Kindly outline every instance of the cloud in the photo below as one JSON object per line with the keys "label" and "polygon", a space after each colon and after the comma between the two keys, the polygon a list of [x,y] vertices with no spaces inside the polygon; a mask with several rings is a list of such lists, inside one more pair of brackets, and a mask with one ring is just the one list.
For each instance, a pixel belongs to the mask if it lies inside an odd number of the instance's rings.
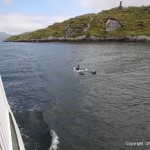
{"label": "cloud", "polygon": [[3,0],[3,3],[6,4],[11,4],[12,2],[12,0]]}
{"label": "cloud", "polygon": [[[109,9],[114,7],[118,7],[119,5],[120,0],[80,0],[79,2],[81,7],[83,7],[85,9],[95,12],[107,9]],[[150,5],[150,4],[149,0],[123,0],[123,6],[127,7],[128,6],[139,6],[146,5]]]}
{"label": "cloud", "polygon": [[56,22],[60,22],[64,20],[70,18],[65,15],[48,16],[36,15],[26,15],[18,13],[12,13],[14,14],[9,13],[7,14],[0,14],[0,31],[2,32],[6,32],[13,35],[18,34],[25,32],[33,31],[37,29],[44,28]]}
{"label": "cloud", "polygon": [[105,1],[105,3],[100,0],[80,0],[80,2],[81,6],[85,8],[86,9],[93,10],[97,10],[103,8],[107,6],[107,4],[106,0]]}

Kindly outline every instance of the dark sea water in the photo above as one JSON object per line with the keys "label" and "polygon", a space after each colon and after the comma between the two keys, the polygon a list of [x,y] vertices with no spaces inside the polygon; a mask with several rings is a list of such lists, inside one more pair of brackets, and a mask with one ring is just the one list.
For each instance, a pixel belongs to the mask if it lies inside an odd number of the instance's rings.
{"label": "dark sea water", "polygon": [[[150,150],[150,145],[144,143],[150,141],[150,44],[142,43],[55,43],[4,43],[0,42],[0,73],[2,77],[8,100],[21,131],[25,145],[26,150],[49,150],[52,141],[51,130],[55,131],[59,138],[59,150],[142,150]],[[79,64],[81,68],[96,69],[97,73],[96,75],[87,74],[83,76],[73,71],[73,67]],[[140,146],[128,146],[125,142],[143,142],[144,144]]]}

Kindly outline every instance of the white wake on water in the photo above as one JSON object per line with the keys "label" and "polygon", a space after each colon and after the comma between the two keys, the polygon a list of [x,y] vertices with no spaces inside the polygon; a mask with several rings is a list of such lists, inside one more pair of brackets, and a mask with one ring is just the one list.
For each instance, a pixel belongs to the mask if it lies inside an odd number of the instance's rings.
{"label": "white wake on water", "polygon": [[59,138],[55,132],[54,130],[51,130],[52,141],[51,144],[52,142],[50,149],[48,150],[57,150],[59,142]]}

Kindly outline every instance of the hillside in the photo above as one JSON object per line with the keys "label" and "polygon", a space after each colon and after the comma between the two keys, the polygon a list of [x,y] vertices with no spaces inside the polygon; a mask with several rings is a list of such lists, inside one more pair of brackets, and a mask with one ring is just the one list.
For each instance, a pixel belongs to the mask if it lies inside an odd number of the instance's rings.
{"label": "hillside", "polygon": [[10,37],[12,36],[8,34],[3,32],[0,32],[0,41],[3,41]]}
{"label": "hillside", "polygon": [[44,29],[40,29],[32,32],[26,33],[20,35],[14,36],[13,36],[5,41],[75,41],[88,40],[92,41],[111,40],[115,40],[136,41],[150,41],[150,6],[144,6],[140,7],[130,7],[121,9],[117,8],[115,8],[108,10],[103,11],[97,14],[88,14],[69,19],[60,23],[56,23]]}

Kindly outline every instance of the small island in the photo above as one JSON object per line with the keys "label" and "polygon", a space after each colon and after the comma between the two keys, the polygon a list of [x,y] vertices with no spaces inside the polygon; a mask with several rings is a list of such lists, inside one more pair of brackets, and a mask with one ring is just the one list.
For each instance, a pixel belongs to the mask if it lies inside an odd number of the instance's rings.
{"label": "small island", "polygon": [[121,3],[120,2],[120,6],[116,8],[113,8],[109,10],[103,10],[103,11],[96,14],[87,14],[83,15],[58,23],[51,25],[44,29],[40,29],[32,32],[24,33],[19,35],[13,36],[4,41],[9,42],[42,42],[65,41],[118,41],[141,41],[150,42],[150,6],[134,7],[122,7]]}

